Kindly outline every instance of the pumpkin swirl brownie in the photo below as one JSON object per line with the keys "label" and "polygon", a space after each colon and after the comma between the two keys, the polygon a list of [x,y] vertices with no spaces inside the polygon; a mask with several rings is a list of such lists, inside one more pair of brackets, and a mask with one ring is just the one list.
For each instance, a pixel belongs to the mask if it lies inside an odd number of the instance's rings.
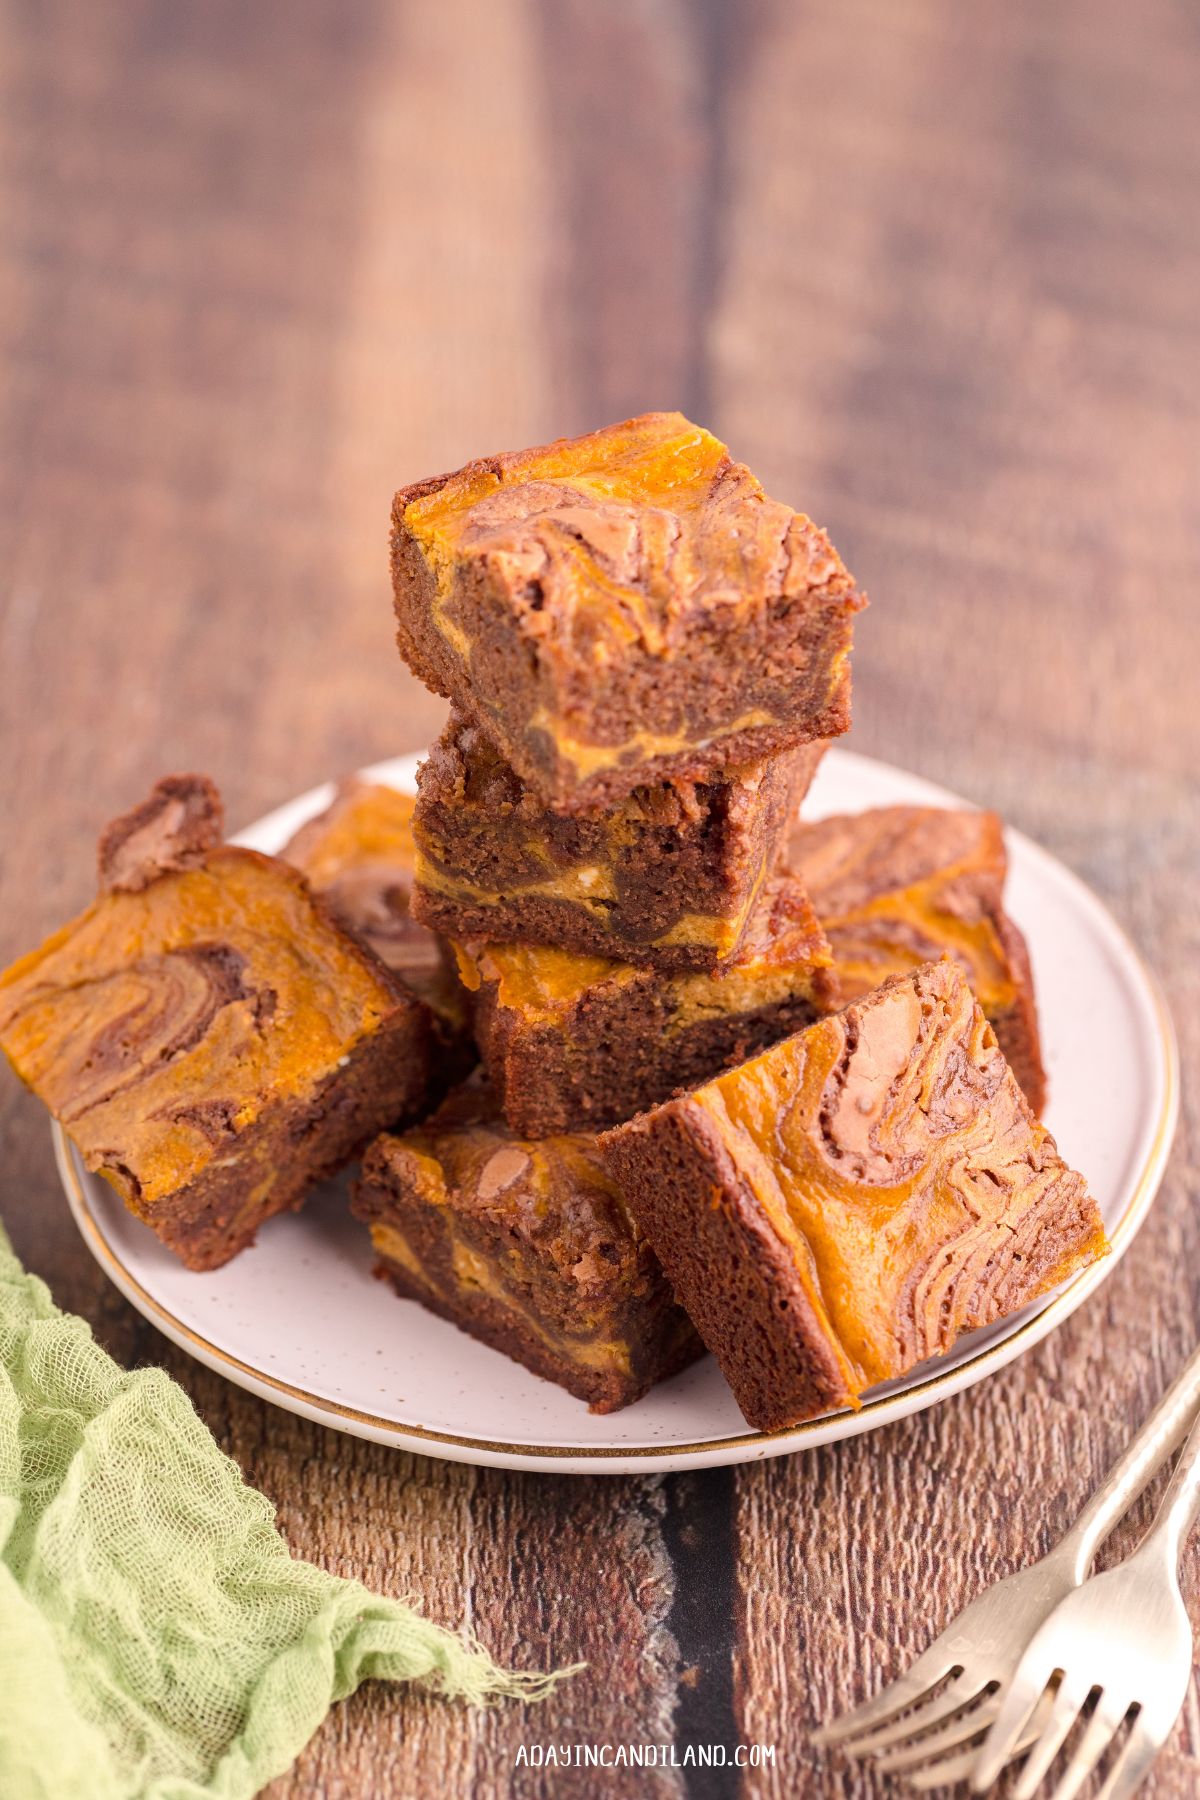
{"label": "pumpkin swirl brownie", "polygon": [[402,1136],[383,1134],[368,1149],[351,1207],[369,1225],[380,1268],[401,1296],[414,1300],[604,1413],[627,1405],[702,1353],[702,1346],[599,1158],[594,1137],[580,1134],[523,1142],[505,1128],[485,1084],[472,1082],[452,1096],[427,1124]]}
{"label": "pumpkin swirl brownie", "polygon": [[763,1431],[786,1427],[834,1408],[858,1406],[862,1392],[950,1349],[961,1334],[1014,1313],[1107,1251],[1103,1225],[1083,1180],[1061,1160],[1052,1137],[1033,1116],[958,965],[949,958],[900,978],[694,1091],[602,1136],[601,1151],[681,1301],[718,1360],[748,1422]]}
{"label": "pumpkin swirl brownie", "polygon": [[737,958],[715,973],[674,973],[528,944],[457,945],[463,980],[475,993],[475,1031],[480,1050],[510,1127],[528,1138],[618,1122],[802,1027],[839,1002],[829,949],[801,885],[785,871],[773,876],[753,916]]}
{"label": "pumpkin swirl brownie", "polygon": [[0,1048],[77,1144],[87,1166],[103,1174],[127,1203],[191,1269],[214,1269],[250,1243],[264,1219],[299,1204],[308,1186],[342,1166],[382,1126],[418,1117],[441,1097],[429,1011],[375,956],[344,931],[296,870],[279,860],[220,843],[222,812],[214,785],[198,775],[161,780],[146,802],[108,828],[100,842],[100,893],[85,912],[0,976]]}
{"label": "pumpkin swirl brownie", "polygon": [[679,780],[636,789],[604,814],[560,814],[549,809],[493,748],[485,734],[462,714],[456,713],[420,770],[413,828],[418,851],[414,914],[449,938],[531,942],[669,970],[713,970],[735,954],[766,877],[775,868],[784,838],[826,746],[818,742],[699,781]]}
{"label": "pumpkin swirl brownie", "polygon": [[413,916],[416,851],[413,834],[414,797],[387,786],[352,777],[339,784],[329,807],[303,825],[279,854],[300,870],[345,929],[366,943],[430,1010],[432,1031],[445,1050],[447,1087],[467,1074],[475,1059],[467,1000],[450,946]]}
{"label": "pumpkin swirl brownie", "polygon": [[1046,1087],[1031,964],[1023,935],[1005,912],[1002,897],[1007,868],[1002,822],[994,812],[897,806],[799,824],[791,837],[787,857],[803,877],[834,954],[844,999],[856,999],[889,978],[949,953],[960,962],[1028,1101],[1038,1115],[1045,1111]]}
{"label": "pumpkin swirl brownie", "polygon": [[608,808],[635,789],[674,778],[699,779],[848,729],[852,617],[865,602],[823,532],[804,516],[767,497],[757,479],[712,436],[677,413],[650,413],[573,440],[472,461],[459,471],[402,488],[393,503],[392,564],[400,652],[418,676],[482,725],[506,760],[549,806],[566,811]]}

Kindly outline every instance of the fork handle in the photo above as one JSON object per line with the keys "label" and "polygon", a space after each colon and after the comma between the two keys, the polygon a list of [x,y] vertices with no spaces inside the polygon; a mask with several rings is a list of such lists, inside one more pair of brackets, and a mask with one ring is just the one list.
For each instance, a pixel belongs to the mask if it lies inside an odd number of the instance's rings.
{"label": "fork handle", "polygon": [[1193,1426],[1174,1470],[1153,1525],[1141,1547],[1161,1548],[1166,1552],[1172,1568],[1177,1568],[1184,1543],[1200,1509],[1200,1422]]}
{"label": "fork handle", "polygon": [[[1200,1407],[1200,1349],[1192,1357],[1092,1497],[1061,1543],[1070,1547],[1075,1581],[1084,1580],[1096,1551],[1154,1475],[1182,1442]],[[1193,1518],[1200,1487],[1192,1498],[1191,1509],[1179,1534],[1180,1542]],[[1200,1482],[1200,1432],[1195,1433],[1196,1477]],[[1172,1482],[1172,1493],[1183,1469],[1182,1462]]]}

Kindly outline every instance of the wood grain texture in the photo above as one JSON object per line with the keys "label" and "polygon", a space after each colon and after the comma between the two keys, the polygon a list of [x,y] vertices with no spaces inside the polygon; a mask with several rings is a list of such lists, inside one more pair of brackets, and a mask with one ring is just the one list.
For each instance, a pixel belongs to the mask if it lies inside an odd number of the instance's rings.
{"label": "wood grain texture", "polygon": [[[776,492],[824,522],[875,600],[859,634],[855,744],[962,789],[1045,841],[1103,893],[1167,982],[1190,1073],[1199,1061],[1197,590],[1200,580],[1199,30],[1184,0],[961,8],[949,0],[668,0],[237,4],[232,0],[149,0],[91,10],[53,1],[0,19],[0,582],[0,956],[25,948],[87,898],[95,830],[167,768],[208,768],[240,823],[317,779],[426,742],[442,715],[395,658],[386,571],[386,515],[393,487],[476,454],[591,426],[645,406],[683,404],[729,438]],[[376,1685],[338,1709],[270,1797],[404,1795],[870,1796],[883,1786],[810,1750],[807,1728],[884,1677],[983,1582],[1050,1542],[1195,1342],[1200,1305],[1194,1108],[1185,1076],[1185,1120],[1168,1184],[1125,1264],[1077,1317],[1020,1364],[931,1413],[833,1449],[733,1473],[580,1481],[459,1468],[345,1439],[261,1404],[184,1358],[125,1305],[85,1254],[58,1193],[42,1114],[8,1079],[0,1083],[0,1210],[21,1254],[124,1362],[163,1361],[279,1513],[294,1550],[472,1628],[499,1654],[535,1664],[586,1656],[590,1672],[544,1708],[475,1714]],[[775,1744],[774,1769],[546,1778],[514,1768],[522,1741],[736,1742]],[[1180,1800],[1200,1788],[1200,1714],[1195,1697],[1146,1794]]]}

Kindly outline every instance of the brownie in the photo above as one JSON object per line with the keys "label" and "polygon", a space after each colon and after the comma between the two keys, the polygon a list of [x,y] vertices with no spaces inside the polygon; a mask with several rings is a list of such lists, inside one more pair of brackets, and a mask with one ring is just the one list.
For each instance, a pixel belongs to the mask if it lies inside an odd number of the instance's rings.
{"label": "brownie", "polygon": [[301,827],[279,854],[300,870],[346,930],[365,942],[429,1009],[431,1031],[446,1049],[447,1087],[467,1074],[475,1059],[467,1000],[450,946],[433,931],[417,921],[412,910],[416,854],[413,832],[414,797],[387,786],[351,777],[339,784],[329,807]]}
{"label": "brownie", "polygon": [[677,413],[651,413],[576,439],[473,461],[460,470],[401,489],[393,504],[392,565],[400,651],[417,675],[481,724],[508,762],[545,802],[561,811],[600,810],[639,788],[674,778],[700,779],[848,729],[850,699],[849,657],[854,613],[865,603],[824,533],[802,515],[767,497],[758,481],[718,440]]}
{"label": "brownie", "polygon": [[383,1126],[418,1118],[438,1097],[428,1009],[338,923],[296,870],[276,859],[221,843],[221,805],[215,789],[203,776],[179,776],[162,780],[145,803],[108,828],[101,841],[99,895],[85,912],[0,976],[0,1043],[17,1073],[50,1108],[85,1160],[191,1269],[214,1269],[250,1243],[264,1219],[299,1204],[309,1185],[337,1169]]}
{"label": "brownie", "polygon": [[834,953],[844,996],[848,1001],[866,993],[888,978],[950,952],[962,965],[1011,1067],[1035,1113],[1044,1111],[1046,1092],[1032,971],[1025,940],[1002,906],[1007,863],[1001,820],[993,812],[897,806],[797,825],[789,845],[788,858],[803,876]]}
{"label": "brownie", "polygon": [[1060,1159],[1053,1138],[1034,1117],[958,964],[949,958],[898,978],[708,1084],[603,1136],[601,1152],[684,1305],[719,1362],[749,1424],[763,1430],[781,1429],[832,1409],[858,1406],[862,1392],[950,1349],[961,1334],[1015,1313],[1106,1251],[1104,1228],[1083,1180]]}
{"label": "brownie", "polygon": [[413,825],[419,854],[413,910],[426,924],[452,938],[539,943],[668,970],[713,970],[735,954],[764,881],[778,860],[781,843],[826,746],[815,742],[700,782],[682,779],[636,790],[604,814],[561,814],[548,809],[465,716],[455,713],[418,775],[419,794]]}
{"label": "brownie", "polygon": [[604,1413],[624,1407],[703,1351],[687,1316],[677,1307],[656,1259],[632,1222],[618,1189],[601,1164],[594,1136],[577,1134],[524,1142],[507,1130],[485,1085],[474,1081],[456,1093],[427,1124],[402,1136],[383,1134],[369,1147],[352,1201],[353,1211],[369,1225],[380,1268],[401,1296],[415,1300]]}
{"label": "brownie", "polygon": [[511,1128],[530,1138],[618,1122],[787,1035],[838,1003],[830,952],[801,885],[786,872],[773,876],[752,918],[738,959],[716,973],[671,973],[540,946],[511,944],[459,946],[464,982],[476,990],[475,1029],[481,1052]]}

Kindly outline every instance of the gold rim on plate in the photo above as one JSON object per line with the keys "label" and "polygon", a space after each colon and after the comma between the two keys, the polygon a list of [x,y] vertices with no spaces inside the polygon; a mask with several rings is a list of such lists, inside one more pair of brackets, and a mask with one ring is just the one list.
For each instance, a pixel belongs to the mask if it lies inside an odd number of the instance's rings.
{"label": "gold rim on plate", "polygon": [[[231,1380],[244,1386],[239,1376],[303,1404],[312,1416],[369,1428],[387,1439],[439,1444],[499,1456],[562,1460],[663,1460],[735,1449],[752,1453],[756,1446],[789,1444],[799,1449],[843,1414],[828,1415],[771,1433],[753,1432],[692,1442],[637,1446],[564,1446],[488,1440],[444,1432],[352,1408],[275,1377],[232,1355],[182,1322],[144,1287],[109,1243],[95,1217],[66,1132],[55,1122],[52,1128],[59,1171],[73,1211],[94,1255],[134,1305],[184,1348],[190,1348],[216,1372],[232,1371]],[[1161,1180],[1174,1127],[1178,1090],[1178,1054],[1170,1018],[1156,982],[1128,939],[1125,944],[1154,1002],[1163,1056],[1164,1082],[1163,1102],[1150,1147],[1122,1215],[1108,1233],[1112,1255],[1084,1271],[1009,1334],[951,1368],[929,1376],[896,1392],[865,1401],[853,1418],[856,1433],[911,1411],[914,1398],[971,1385],[968,1372],[1003,1350],[1016,1357],[1024,1340],[1036,1330],[1039,1340],[1081,1304],[1089,1292],[1110,1274],[1138,1229]]]}
{"label": "gold rim on plate", "polygon": [[[71,1143],[57,1122],[52,1127],[58,1169],[74,1216],[94,1256],[126,1297],[173,1341],[237,1385],[292,1403],[311,1419],[403,1448],[436,1445],[513,1465],[673,1463],[734,1452],[729,1461],[747,1461],[870,1430],[959,1391],[1008,1363],[1070,1315],[1110,1274],[1139,1229],[1162,1178],[1177,1119],[1179,1088],[1178,1050],[1169,1013],[1155,977],[1110,911],[1078,876],[1035,843],[1014,830],[1009,839],[1067,883],[1120,946],[1153,1009],[1161,1061],[1162,1099],[1154,1131],[1120,1218],[1107,1230],[1112,1254],[1088,1268],[999,1339],[953,1365],[863,1402],[858,1412],[829,1414],[773,1433],[747,1432],[686,1443],[617,1446],[549,1445],[490,1440],[446,1432],[360,1410],[285,1381],[239,1359],[187,1325],[150,1293],[109,1242],[97,1219]],[[296,798],[238,837],[256,840],[286,817],[288,836],[298,815],[327,802],[332,789],[327,787]],[[366,778],[393,779],[397,766],[416,759],[395,759],[363,771]],[[968,804],[949,792],[916,777],[935,804]],[[842,751],[843,758],[873,764],[875,760]]]}

